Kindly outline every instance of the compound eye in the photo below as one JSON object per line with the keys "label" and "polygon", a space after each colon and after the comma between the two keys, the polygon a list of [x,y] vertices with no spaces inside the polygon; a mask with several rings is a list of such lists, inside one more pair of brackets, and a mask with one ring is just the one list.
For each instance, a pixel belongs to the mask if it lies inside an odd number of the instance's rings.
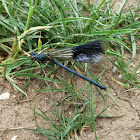
{"label": "compound eye", "polygon": [[34,51],[31,55],[31,60],[35,60],[36,54]]}
{"label": "compound eye", "polygon": [[36,54],[34,51],[31,55],[31,57],[35,57],[35,53]]}

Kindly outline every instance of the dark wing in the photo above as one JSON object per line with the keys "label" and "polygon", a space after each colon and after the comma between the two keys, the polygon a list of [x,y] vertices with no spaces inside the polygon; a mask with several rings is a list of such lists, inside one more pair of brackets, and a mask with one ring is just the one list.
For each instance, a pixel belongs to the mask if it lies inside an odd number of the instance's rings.
{"label": "dark wing", "polygon": [[71,49],[74,51],[72,51],[73,53],[73,59],[78,62],[91,62],[91,61],[96,64],[97,63],[102,59],[102,55],[103,55],[106,49],[106,47],[108,44],[108,43],[101,41],[96,40],[96,41],[91,42],[81,45],[77,46]]}

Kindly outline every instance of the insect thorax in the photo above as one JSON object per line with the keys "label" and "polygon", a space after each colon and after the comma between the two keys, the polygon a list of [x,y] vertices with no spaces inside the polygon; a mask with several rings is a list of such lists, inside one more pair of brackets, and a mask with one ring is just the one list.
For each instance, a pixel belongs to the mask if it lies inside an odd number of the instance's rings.
{"label": "insect thorax", "polygon": [[44,52],[40,54],[36,57],[37,60],[43,63],[48,60],[50,59],[46,56],[45,52]]}

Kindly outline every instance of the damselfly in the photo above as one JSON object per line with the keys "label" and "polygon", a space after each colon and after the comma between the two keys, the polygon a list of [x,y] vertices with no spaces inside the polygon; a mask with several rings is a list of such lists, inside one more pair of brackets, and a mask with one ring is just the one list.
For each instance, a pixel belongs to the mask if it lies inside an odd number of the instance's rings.
{"label": "damselfly", "polygon": [[39,54],[34,52],[31,54],[31,58],[38,62],[39,64],[41,63],[45,64],[47,60],[48,62],[49,60],[63,68],[70,72],[91,83],[101,88],[102,89],[106,90],[106,86],[105,88],[104,86],[99,84],[92,80],[74,71],[65,66],[60,63],[55,59],[54,58],[64,59],[64,60],[68,59],[69,60],[73,59],[78,62],[93,62],[95,64],[101,61],[103,55],[106,49],[106,45],[105,42],[96,40],[96,41],[91,42],[81,45],[72,48],[60,49],[55,49],[51,51],[45,53],[45,52]]}

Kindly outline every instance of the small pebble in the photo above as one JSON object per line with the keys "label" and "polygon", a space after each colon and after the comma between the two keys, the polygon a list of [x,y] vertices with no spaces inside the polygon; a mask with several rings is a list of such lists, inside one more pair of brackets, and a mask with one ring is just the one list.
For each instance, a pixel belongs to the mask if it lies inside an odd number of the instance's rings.
{"label": "small pebble", "polygon": [[138,137],[139,137],[139,134],[136,134],[133,136]]}
{"label": "small pebble", "polygon": [[55,101],[57,107],[59,104],[56,100],[56,103]]}
{"label": "small pebble", "polygon": [[121,75],[117,76],[121,79],[122,76]]}
{"label": "small pebble", "polygon": [[97,93],[94,95],[98,96],[101,94]]}
{"label": "small pebble", "polygon": [[0,96],[0,100],[3,100],[11,98],[10,97],[10,93],[9,92],[5,92],[6,93],[2,93]]}
{"label": "small pebble", "polygon": [[13,136],[11,140],[16,140],[17,136],[16,134],[15,136]]}

